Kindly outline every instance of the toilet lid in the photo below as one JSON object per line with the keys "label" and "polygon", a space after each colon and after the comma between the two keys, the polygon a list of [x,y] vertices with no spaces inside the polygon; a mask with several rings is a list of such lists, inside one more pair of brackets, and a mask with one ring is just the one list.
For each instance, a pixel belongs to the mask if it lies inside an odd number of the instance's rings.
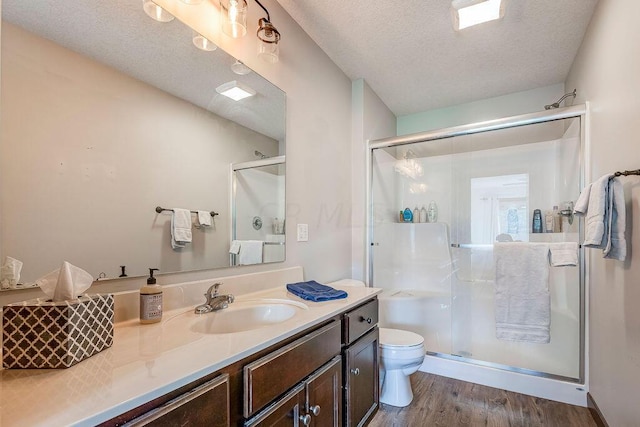
{"label": "toilet lid", "polygon": [[424,342],[424,338],[418,334],[408,331],[395,329],[379,328],[379,335],[380,345],[388,347],[393,347],[395,346],[402,347],[421,346]]}

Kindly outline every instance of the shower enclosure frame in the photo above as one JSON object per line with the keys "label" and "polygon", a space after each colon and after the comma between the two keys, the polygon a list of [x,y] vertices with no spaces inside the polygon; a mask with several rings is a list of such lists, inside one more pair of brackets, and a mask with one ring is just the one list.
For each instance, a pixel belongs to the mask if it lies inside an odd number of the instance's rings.
{"label": "shower enclosure frame", "polygon": [[[393,147],[470,135],[566,119],[580,118],[579,186],[583,189],[586,178],[590,176],[588,157],[589,151],[587,122],[588,118],[588,103],[569,107],[555,109],[440,129],[397,137],[368,141],[366,165],[367,183],[366,193],[367,213],[367,238],[365,249],[368,265],[366,281],[371,286],[376,286],[373,282],[374,255],[371,249],[375,244],[374,237],[373,210],[373,151],[377,149]],[[579,378],[575,379],[548,373],[472,359],[442,353],[426,352],[430,356],[466,363],[480,367],[496,368],[505,371],[556,380],[577,385],[587,384],[586,360],[588,281],[588,260],[581,245],[582,254],[579,266],[580,295],[579,356]],[[580,242],[583,238],[583,224],[580,220],[578,230]],[[585,388],[575,387],[580,392],[586,393]]]}
{"label": "shower enclosure frame", "polygon": [[[230,164],[229,169],[230,183],[229,200],[230,224],[229,241],[231,242],[236,239],[237,219],[236,215],[237,213],[236,205],[237,191],[236,172],[239,171],[258,168],[267,166],[282,165],[286,165],[286,155],[279,155],[281,156],[267,157],[256,160],[249,161]],[[231,267],[237,266],[235,256],[229,253],[229,263]],[[283,198],[283,202],[286,214],[286,172],[284,179],[285,191]],[[285,249],[284,260],[274,262],[282,262],[286,261],[286,251]],[[280,244],[286,247],[286,242]]]}

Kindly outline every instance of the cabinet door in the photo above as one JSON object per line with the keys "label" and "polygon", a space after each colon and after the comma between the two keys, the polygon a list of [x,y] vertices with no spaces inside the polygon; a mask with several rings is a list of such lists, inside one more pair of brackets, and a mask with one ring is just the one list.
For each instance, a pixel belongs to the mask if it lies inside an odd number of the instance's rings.
{"label": "cabinet door", "polygon": [[225,373],[200,386],[193,389],[157,408],[148,412],[126,424],[127,427],[152,426],[202,426],[229,427],[229,376]]}
{"label": "cabinet door", "polygon": [[362,426],[370,419],[377,409],[379,402],[378,329],[376,328],[370,332],[344,351],[345,359],[344,373],[345,383],[346,418],[345,425],[349,427],[354,426]]}
{"label": "cabinet door", "polygon": [[311,426],[320,427],[339,427],[342,419],[342,366],[341,357],[338,356],[311,376],[306,382],[306,414],[311,415]]}
{"label": "cabinet door", "polygon": [[284,396],[273,403],[249,420],[245,422],[245,427],[297,427],[303,424],[308,427],[311,416],[304,414],[304,401],[305,397],[304,384],[300,384],[294,388]]}

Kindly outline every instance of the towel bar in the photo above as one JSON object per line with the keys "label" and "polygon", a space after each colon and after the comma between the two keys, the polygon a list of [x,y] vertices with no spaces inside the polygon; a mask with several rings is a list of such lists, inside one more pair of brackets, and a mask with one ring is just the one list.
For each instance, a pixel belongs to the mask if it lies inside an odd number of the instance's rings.
{"label": "towel bar", "polygon": [[[173,212],[173,209],[163,208],[159,206],[158,205],[155,209],[155,210],[157,213],[161,213],[164,211],[169,211]],[[220,215],[216,212],[212,211],[210,211],[210,215],[213,217],[215,217],[216,215]],[[189,212],[196,214],[198,212],[192,210]]]}

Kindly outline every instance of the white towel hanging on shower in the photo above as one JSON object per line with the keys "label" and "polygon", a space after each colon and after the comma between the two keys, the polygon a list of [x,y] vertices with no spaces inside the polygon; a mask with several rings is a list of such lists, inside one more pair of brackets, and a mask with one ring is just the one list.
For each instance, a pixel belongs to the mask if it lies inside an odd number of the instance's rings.
{"label": "white towel hanging on shower", "polygon": [[508,242],[509,243],[494,243],[495,270],[496,274],[495,285],[495,307],[496,337],[501,340],[522,341],[537,343],[550,343],[550,303],[549,280],[549,244],[540,243]]}

